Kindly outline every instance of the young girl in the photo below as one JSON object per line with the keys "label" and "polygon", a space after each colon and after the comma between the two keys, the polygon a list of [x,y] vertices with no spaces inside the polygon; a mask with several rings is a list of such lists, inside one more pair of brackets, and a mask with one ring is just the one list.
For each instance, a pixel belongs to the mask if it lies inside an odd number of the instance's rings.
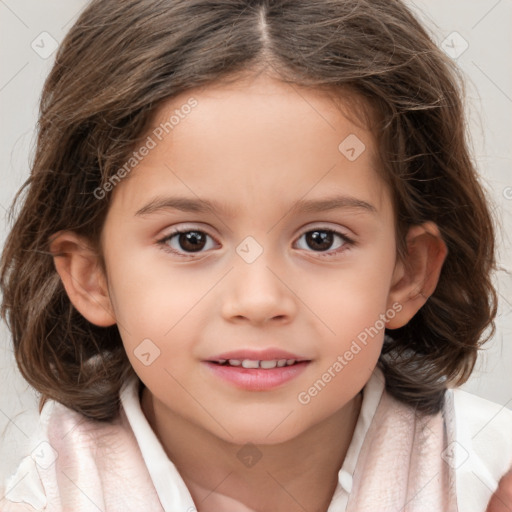
{"label": "young girl", "polygon": [[385,0],[214,0],[93,0],[63,41],[42,95],[36,156],[20,210],[2,256],[3,315],[12,331],[16,358],[22,374],[41,395],[42,439],[7,483],[0,511],[138,511],[199,512],[484,511],[500,478],[512,465],[512,412],[453,388],[469,378],[481,343],[492,334],[496,295],[490,282],[494,263],[493,223],[467,147],[457,71],[401,2]]}

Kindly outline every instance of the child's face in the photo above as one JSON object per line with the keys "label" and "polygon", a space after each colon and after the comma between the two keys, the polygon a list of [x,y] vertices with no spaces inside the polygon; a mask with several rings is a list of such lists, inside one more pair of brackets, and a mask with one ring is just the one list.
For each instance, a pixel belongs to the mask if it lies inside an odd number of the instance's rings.
{"label": "child's face", "polygon": [[[148,133],[156,145],[115,189],[102,237],[112,307],[130,362],[160,407],[230,442],[274,443],[290,439],[347,407],[370,377],[381,351],[385,320],[400,309],[391,291],[401,272],[397,263],[394,215],[389,192],[377,170],[375,143],[370,133],[348,121],[322,93],[260,77],[257,81],[196,90],[178,97],[159,111],[154,127],[168,120],[176,109],[182,113],[173,119],[174,129],[160,141],[151,129]],[[238,367],[221,367],[215,362],[228,352],[240,352],[231,358],[267,360],[288,358],[263,351],[281,351],[304,362],[287,369],[242,370]],[[192,109],[180,109],[192,96],[198,103]],[[218,209],[199,208],[200,199],[216,205]],[[174,200],[195,209],[164,206]],[[167,239],[176,228],[190,234]]]}

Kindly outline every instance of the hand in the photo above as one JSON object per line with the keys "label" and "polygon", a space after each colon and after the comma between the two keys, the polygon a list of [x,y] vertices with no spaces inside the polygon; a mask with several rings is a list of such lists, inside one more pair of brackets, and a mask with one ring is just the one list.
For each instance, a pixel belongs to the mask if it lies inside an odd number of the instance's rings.
{"label": "hand", "polygon": [[512,468],[507,474],[503,476],[496,491],[492,497],[487,508],[486,512],[512,512]]}

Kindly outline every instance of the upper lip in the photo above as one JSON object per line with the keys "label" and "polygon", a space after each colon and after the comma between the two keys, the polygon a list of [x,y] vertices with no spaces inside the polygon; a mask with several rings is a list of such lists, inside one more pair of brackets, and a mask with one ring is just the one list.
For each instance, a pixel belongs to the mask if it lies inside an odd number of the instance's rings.
{"label": "upper lip", "polygon": [[231,360],[229,359],[242,360],[254,360],[252,361],[272,360],[293,359],[297,361],[309,361],[310,359],[301,356],[290,352],[275,348],[269,348],[264,350],[244,349],[221,353],[210,358],[207,361]]}

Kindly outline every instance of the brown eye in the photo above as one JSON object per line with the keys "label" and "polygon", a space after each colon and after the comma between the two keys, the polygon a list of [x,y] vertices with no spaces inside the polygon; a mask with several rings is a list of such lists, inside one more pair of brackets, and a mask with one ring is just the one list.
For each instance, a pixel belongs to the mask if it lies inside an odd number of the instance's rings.
{"label": "brown eye", "polygon": [[297,244],[300,249],[312,251],[321,253],[326,252],[335,253],[340,252],[352,245],[352,241],[346,236],[336,231],[328,229],[315,229],[306,232],[298,239]]}
{"label": "brown eye", "polygon": [[332,245],[334,238],[334,232],[314,230],[306,233],[306,242],[310,248],[316,251],[324,251],[330,249]]}
{"label": "brown eye", "polygon": [[196,231],[191,231],[184,233],[180,233],[178,236],[178,244],[183,250],[192,252],[199,251],[205,247],[206,241],[206,237],[204,233]]}
{"label": "brown eye", "polygon": [[160,241],[166,248],[172,252],[180,254],[186,254],[202,252],[203,250],[212,248],[214,244],[212,238],[207,234],[198,230],[190,230],[186,231],[177,231]]}

